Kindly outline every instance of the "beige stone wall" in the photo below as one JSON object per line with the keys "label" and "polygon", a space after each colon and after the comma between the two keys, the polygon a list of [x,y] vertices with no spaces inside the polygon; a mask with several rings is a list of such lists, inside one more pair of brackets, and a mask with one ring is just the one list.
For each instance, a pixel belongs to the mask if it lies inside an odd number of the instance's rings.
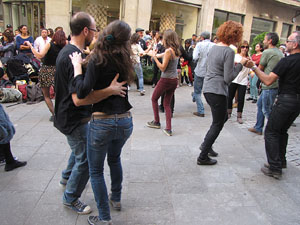
{"label": "beige stone wall", "polygon": [[148,30],[149,28],[149,24],[151,13],[152,5],[152,1],[148,0],[124,0],[120,3],[122,4],[123,3],[124,10],[124,14],[121,16],[123,20],[129,24],[132,29],[133,33],[137,27],[144,28],[142,29]]}
{"label": "beige stone wall", "polygon": [[67,36],[70,32],[69,26],[70,16],[70,10],[71,12],[70,5],[70,1],[72,0],[45,0],[46,27],[55,29],[56,27],[61,26],[63,27],[66,34]]}

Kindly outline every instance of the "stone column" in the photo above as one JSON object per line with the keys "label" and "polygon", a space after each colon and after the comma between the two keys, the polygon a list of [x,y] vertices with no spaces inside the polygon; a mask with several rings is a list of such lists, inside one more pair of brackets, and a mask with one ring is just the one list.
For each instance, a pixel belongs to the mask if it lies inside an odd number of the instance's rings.
{"label": "stone column", "polygon": [[152,7],[152,1],[148,0],[123,0],[122,3],[123,3],[124,11],[124,15],[121,15],[122,19],[129,24],[132,29],[133,32],[138,27],[142,28],[146,30],[149,29]]}
{"label": "stone column", "polygon": [[59,26],[62,26],[67,36],[70,32],[69,26],[69,22],[71,17],[72,5],[72,0],[45,0],[45,13],[46,27],[54,29]]}

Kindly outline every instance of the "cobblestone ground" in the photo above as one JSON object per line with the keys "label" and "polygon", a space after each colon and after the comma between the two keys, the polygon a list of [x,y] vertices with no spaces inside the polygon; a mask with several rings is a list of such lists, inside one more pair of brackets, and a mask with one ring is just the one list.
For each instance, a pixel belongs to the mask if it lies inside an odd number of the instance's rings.
{"label": "cobblestone ground", "polygon": [[[287,156],[287,161],[294,165],[298,168],[300,169],[300,135],[295,128],[295,127],[292,126],[289,130],[289,137],[287,151],[286,158]],[[257,105],[250,102],[246,102],[243,114],[243,119],[244,123],[240,124],[235,122],[236,114],[236,110],[234,109],[232,113],[232,119],[230,119],[230,120],[234,126],[238,127],[238,128],[247,130],[249,128],[254,126],[256,122],[256,113],[257,111],[256,106]],[[295,121],[296,126],[300,126],[300,115]],[[246,95],[246,100],[249,96],[250,95]],[[260,137],[263,139],[263,136]],[[266,125],[266,120],[265,123]]]}

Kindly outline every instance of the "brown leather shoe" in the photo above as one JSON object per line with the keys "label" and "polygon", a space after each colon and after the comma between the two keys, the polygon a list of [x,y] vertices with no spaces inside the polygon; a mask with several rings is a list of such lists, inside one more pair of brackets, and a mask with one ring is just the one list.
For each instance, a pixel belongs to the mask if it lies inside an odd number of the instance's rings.
{"label": "brown leather shoe", "polygon": [[255,133],[259,135],[262,135],[262,132],[257,131],[256,129],[252,127],[253,128],[248,128],[248,131]]}
{"label": "brown leather shoe", "polygon": [[199,112],[193,112],[193,115],[200,117],[205,117],[205,114],[197,113]]}

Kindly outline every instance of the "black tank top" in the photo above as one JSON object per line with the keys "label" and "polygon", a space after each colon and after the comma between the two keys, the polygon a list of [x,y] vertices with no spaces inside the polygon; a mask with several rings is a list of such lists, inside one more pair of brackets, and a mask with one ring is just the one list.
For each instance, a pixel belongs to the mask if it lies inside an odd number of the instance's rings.
{"label": "black tank top", "polygon": [[44,65],[51,66],[55,66],[56,64],[56,59],[59,53],[62,48],[61,47],[56,45],[52,42],[50,42],[50,47],[48,51],[43,60]]}

